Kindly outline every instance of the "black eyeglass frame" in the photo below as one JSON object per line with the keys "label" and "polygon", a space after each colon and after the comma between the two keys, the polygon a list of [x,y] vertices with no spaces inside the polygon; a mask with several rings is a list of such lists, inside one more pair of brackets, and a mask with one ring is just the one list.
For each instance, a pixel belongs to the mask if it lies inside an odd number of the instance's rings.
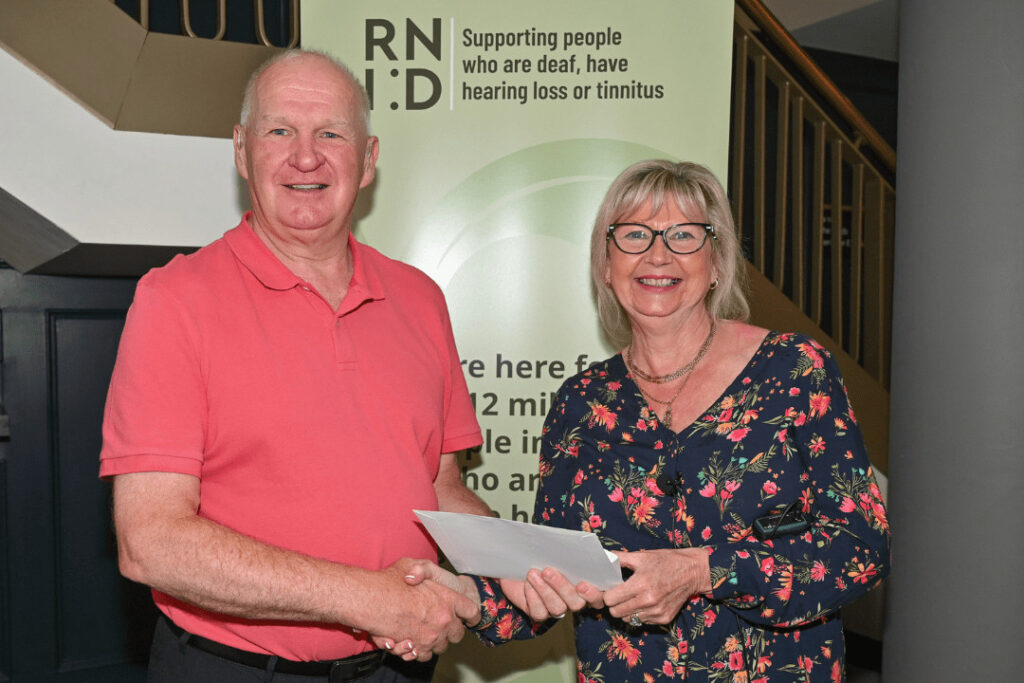
{"label": "black eyeglass frame", "polygon": [[[669,251],[675,254],[684,255],[695,253],[701,250],[707,241],[709,234],[712,240],[717,240],[717,235],[714,226],[708,223],[688,222],[675,224],[663,230],[656,230],[645,224],[633,222],[624,222],[610,224],[607,229],[606,241],[611,240],[621,252],[633,255],[641,254],[651,249],[657,237],[661,237]],[[647,247],[639,251],[632,252],[621,247],[615,238],[614,230],[620,226],[632,226],[641,227],[651,231],[652,235]],[[680,252],[673,248],[666,235],[672,230],[682,226],[701,226],[704,230],[704,237],[699,245],[690,251]]]}

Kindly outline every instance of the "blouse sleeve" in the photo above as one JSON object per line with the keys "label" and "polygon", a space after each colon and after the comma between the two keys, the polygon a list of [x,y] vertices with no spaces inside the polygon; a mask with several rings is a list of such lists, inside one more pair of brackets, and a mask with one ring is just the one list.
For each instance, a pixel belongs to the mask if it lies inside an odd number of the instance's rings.
{"label": "blouse sleeve", "polygon": [[829,614],[880,584],[890,570],[889,526],[882,498],[838,367],[826,350],[811,339],[798,344],[799,355],[791,375],[793,382],[788,395],[793,398],[776,435],[790,466],[802,466],[798,505],[813,521],[808,531],[761,542],[748,533],[738,540],[712,546],[710,558],[714,600],[722,602],[748,622],[776,626],[798,626]]}
{"label": "blouse sleeve", "polygon": [[[564,384],[558,393],[558,399],[549,412],[542,429],[542,441],[539,459],[539,480],[535,503],[533,523],[559,527],[569,506],[565,499],[571,489],[572,468],[578,447],[574,432],[565,430],[567,409],[571,407],[571,395]],[[515,640],[529,639],[545,632],[555,624],[556,620],[552,619],[536,623],[508,600],[497,581],[483,577],[472,577],[477,585],[482,601],[482,620],[472,629],[485,644],[492,646]]]}

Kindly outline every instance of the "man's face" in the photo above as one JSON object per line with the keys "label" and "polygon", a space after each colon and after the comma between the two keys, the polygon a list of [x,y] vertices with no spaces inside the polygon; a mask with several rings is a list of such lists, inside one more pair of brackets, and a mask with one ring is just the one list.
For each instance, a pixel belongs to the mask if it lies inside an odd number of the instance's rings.
{"label": "man's face", "polygon": [[377,138],[367,136],[356,85],[326,59],[310,56],[275,64],[261,75],[257,88],[254,107],[248,122],[235,128],[236,144],[235,160],[238,171],[248,183],[256,229],[265,231],[272,239],[293,242],[331,241],[346,234],[350,226],[352,209],[359,190],[373,180],[378,150]]}

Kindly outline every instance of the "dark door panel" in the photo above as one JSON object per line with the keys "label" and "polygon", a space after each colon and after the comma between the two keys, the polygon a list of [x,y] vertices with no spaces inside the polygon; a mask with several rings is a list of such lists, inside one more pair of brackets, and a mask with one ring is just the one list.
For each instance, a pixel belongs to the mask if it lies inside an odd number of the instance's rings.
{"label": "dark door panel", "polygon": [[0,399],[9,417],[10,437],[0,436],[0,493],[6,514],[0,532],[0,605],[3,621],[0,645],[0,681],[143,681],[145,660],[155,615],[147,589],[119,577],[110,518],[110,485],[97,479],[103,405],[123,323],[136,284],[134,279],[31,276],[0,268]]}

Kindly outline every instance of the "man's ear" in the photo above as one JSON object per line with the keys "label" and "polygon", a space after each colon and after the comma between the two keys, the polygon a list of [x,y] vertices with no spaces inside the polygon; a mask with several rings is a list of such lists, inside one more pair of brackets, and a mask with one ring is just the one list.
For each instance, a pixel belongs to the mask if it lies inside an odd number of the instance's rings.
{"label": "man's ear", "polygon": [[379,152],[379,139],[375,136],[370,136],[367,140],[365,153],[363,163],[363,171],[359,187],[363,188],[369,185],[375,177],[375,170]]}
{"label": "man's ear", "polygon": [[233,133],[234,153],[235,165],[238,172],[241,177],[248,180],[248,175],[247,162],[244,147],[244,129],[240,124],[233,127]]}

